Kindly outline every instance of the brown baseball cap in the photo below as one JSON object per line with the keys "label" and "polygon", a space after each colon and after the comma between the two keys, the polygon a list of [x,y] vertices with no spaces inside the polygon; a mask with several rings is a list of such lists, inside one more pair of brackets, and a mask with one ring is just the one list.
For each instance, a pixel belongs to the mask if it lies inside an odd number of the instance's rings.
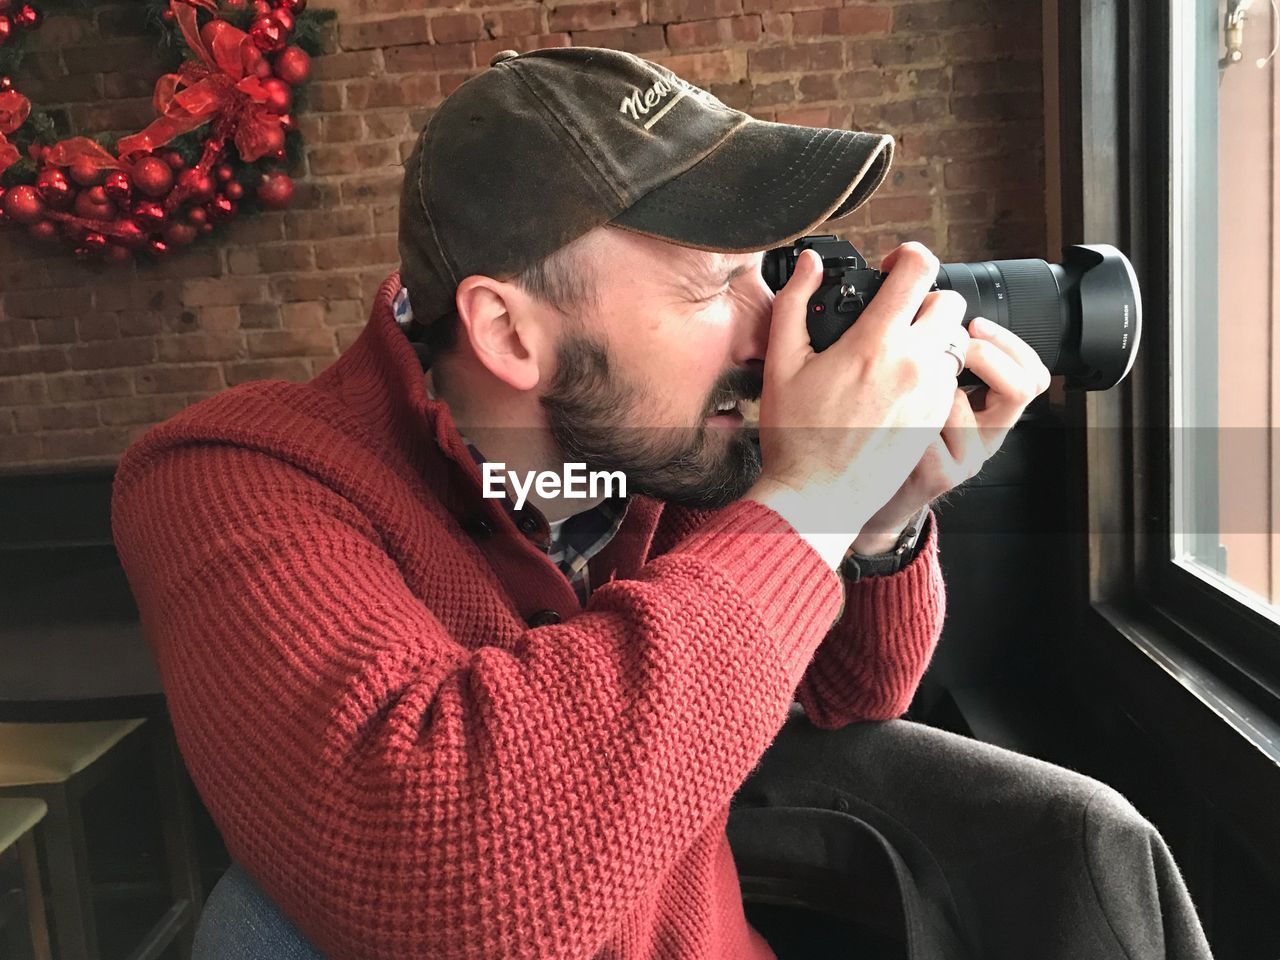
{"label": "brown baseball cap", "polygon": [[402,283],[407,287],[415,321],[425,325],[453,311],[457,283],[472,273],[506,278],[525,269],[597,226],[609,224],[690,247],[723,252],[749,252],[784,244],[858,208],[885,179],[894,149],[889,135],[765,122],[730,107],[662,66],[625,52],[593,47],[560,47],[495,54],[488,69],[465,82],[440,105],[425,127],[405,165],[399,231]]}

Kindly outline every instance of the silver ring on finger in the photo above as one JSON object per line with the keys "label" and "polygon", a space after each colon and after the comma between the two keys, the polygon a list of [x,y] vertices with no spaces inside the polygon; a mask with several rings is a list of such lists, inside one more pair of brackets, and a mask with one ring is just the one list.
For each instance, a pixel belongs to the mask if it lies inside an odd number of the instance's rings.
{"label": "silver ring on finger", "polygon": [[943,351],[953,357],[957,363],[957,369],[955,375],[957,379],[965,368],[966,362],[965,352],[955,343],[950,343]]}

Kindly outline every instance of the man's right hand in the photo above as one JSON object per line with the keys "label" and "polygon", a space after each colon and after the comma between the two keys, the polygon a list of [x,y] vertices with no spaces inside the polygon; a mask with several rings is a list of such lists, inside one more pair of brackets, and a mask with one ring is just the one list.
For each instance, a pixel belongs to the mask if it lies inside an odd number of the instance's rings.
{"label": "man's right hand", "polygon": [[951,410],[957,386],[958,364],[945,348],[955,343],[964,354],[969,337],[962,325],[965,299],[951,291],[929,292],[938,275],[939,260],[921,244],[911,242],[894,249],[882,262],[888,277],[855,324],[824,352],[813,351],[806,326],[807,303],[822,281],[821,259],[813,250],[802,253],[791,278],[774,299],[759,418],[763,467],[759,480],[746,495],[779,511],[835,568],[865,523],[893,496],[939,434]]}

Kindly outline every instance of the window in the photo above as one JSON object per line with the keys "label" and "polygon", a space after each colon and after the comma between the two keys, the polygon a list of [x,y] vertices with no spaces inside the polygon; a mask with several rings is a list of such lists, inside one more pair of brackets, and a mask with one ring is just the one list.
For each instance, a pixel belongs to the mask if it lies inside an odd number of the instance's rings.
{"label": "window", "polygon": [[1275,52],[1280,16],[1269,0],[1174,0],[1171,19],[1169,241],[1170,377],[1171,557],[1174,563],[1257,613],[1280,622],[1280,330],[1280,159],[1280,69]]}

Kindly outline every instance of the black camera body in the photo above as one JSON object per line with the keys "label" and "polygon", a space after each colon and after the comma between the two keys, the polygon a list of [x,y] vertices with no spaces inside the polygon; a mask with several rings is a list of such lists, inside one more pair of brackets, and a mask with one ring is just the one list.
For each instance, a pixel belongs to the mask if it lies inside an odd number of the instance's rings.
{"label": "black camera body", "polygon": [[[1051,264],[1039,258],[942,264],[932,290],[948,289],[960,293],[966,303],[963,324],[980,315],[1012,331],[1031,346],[1052,373],[1066,375],[1068,385],[1089,390],[1109,389],[1125,377],[1133,365],[1141,335],[1141,298],[1136,275],[1128,259],[1114,246],[1077,244],[1066,247],[1062,264]],[[887,274],[870,267],[853,244],[829,234],[803,236],[790,245],[767,250],[762,263],[763,279],[776,292],[790,279],[801,252],[812,248],[823,260],[823,280],[808,303],[807,326],[814,351],[826,350],[855,322],[879,290]],[[968,374],[961,382],[979,382]]]}
{"label": "black camera body", "polygon": [[866,260],[850,242],[838,239],[835,235],[810,235],[799,239],[790,247],[777,248],[766,253],[762,268],[766,281],[773,290],[779,290],[793,274],[798,259],[803,251],[812,249],[822,258],[824,275],[820,286],[808,303],[807,325],[813,350],[820,352],[836,341],[856,320],[878,290],[885,276],[881,271],[868,267]]}

